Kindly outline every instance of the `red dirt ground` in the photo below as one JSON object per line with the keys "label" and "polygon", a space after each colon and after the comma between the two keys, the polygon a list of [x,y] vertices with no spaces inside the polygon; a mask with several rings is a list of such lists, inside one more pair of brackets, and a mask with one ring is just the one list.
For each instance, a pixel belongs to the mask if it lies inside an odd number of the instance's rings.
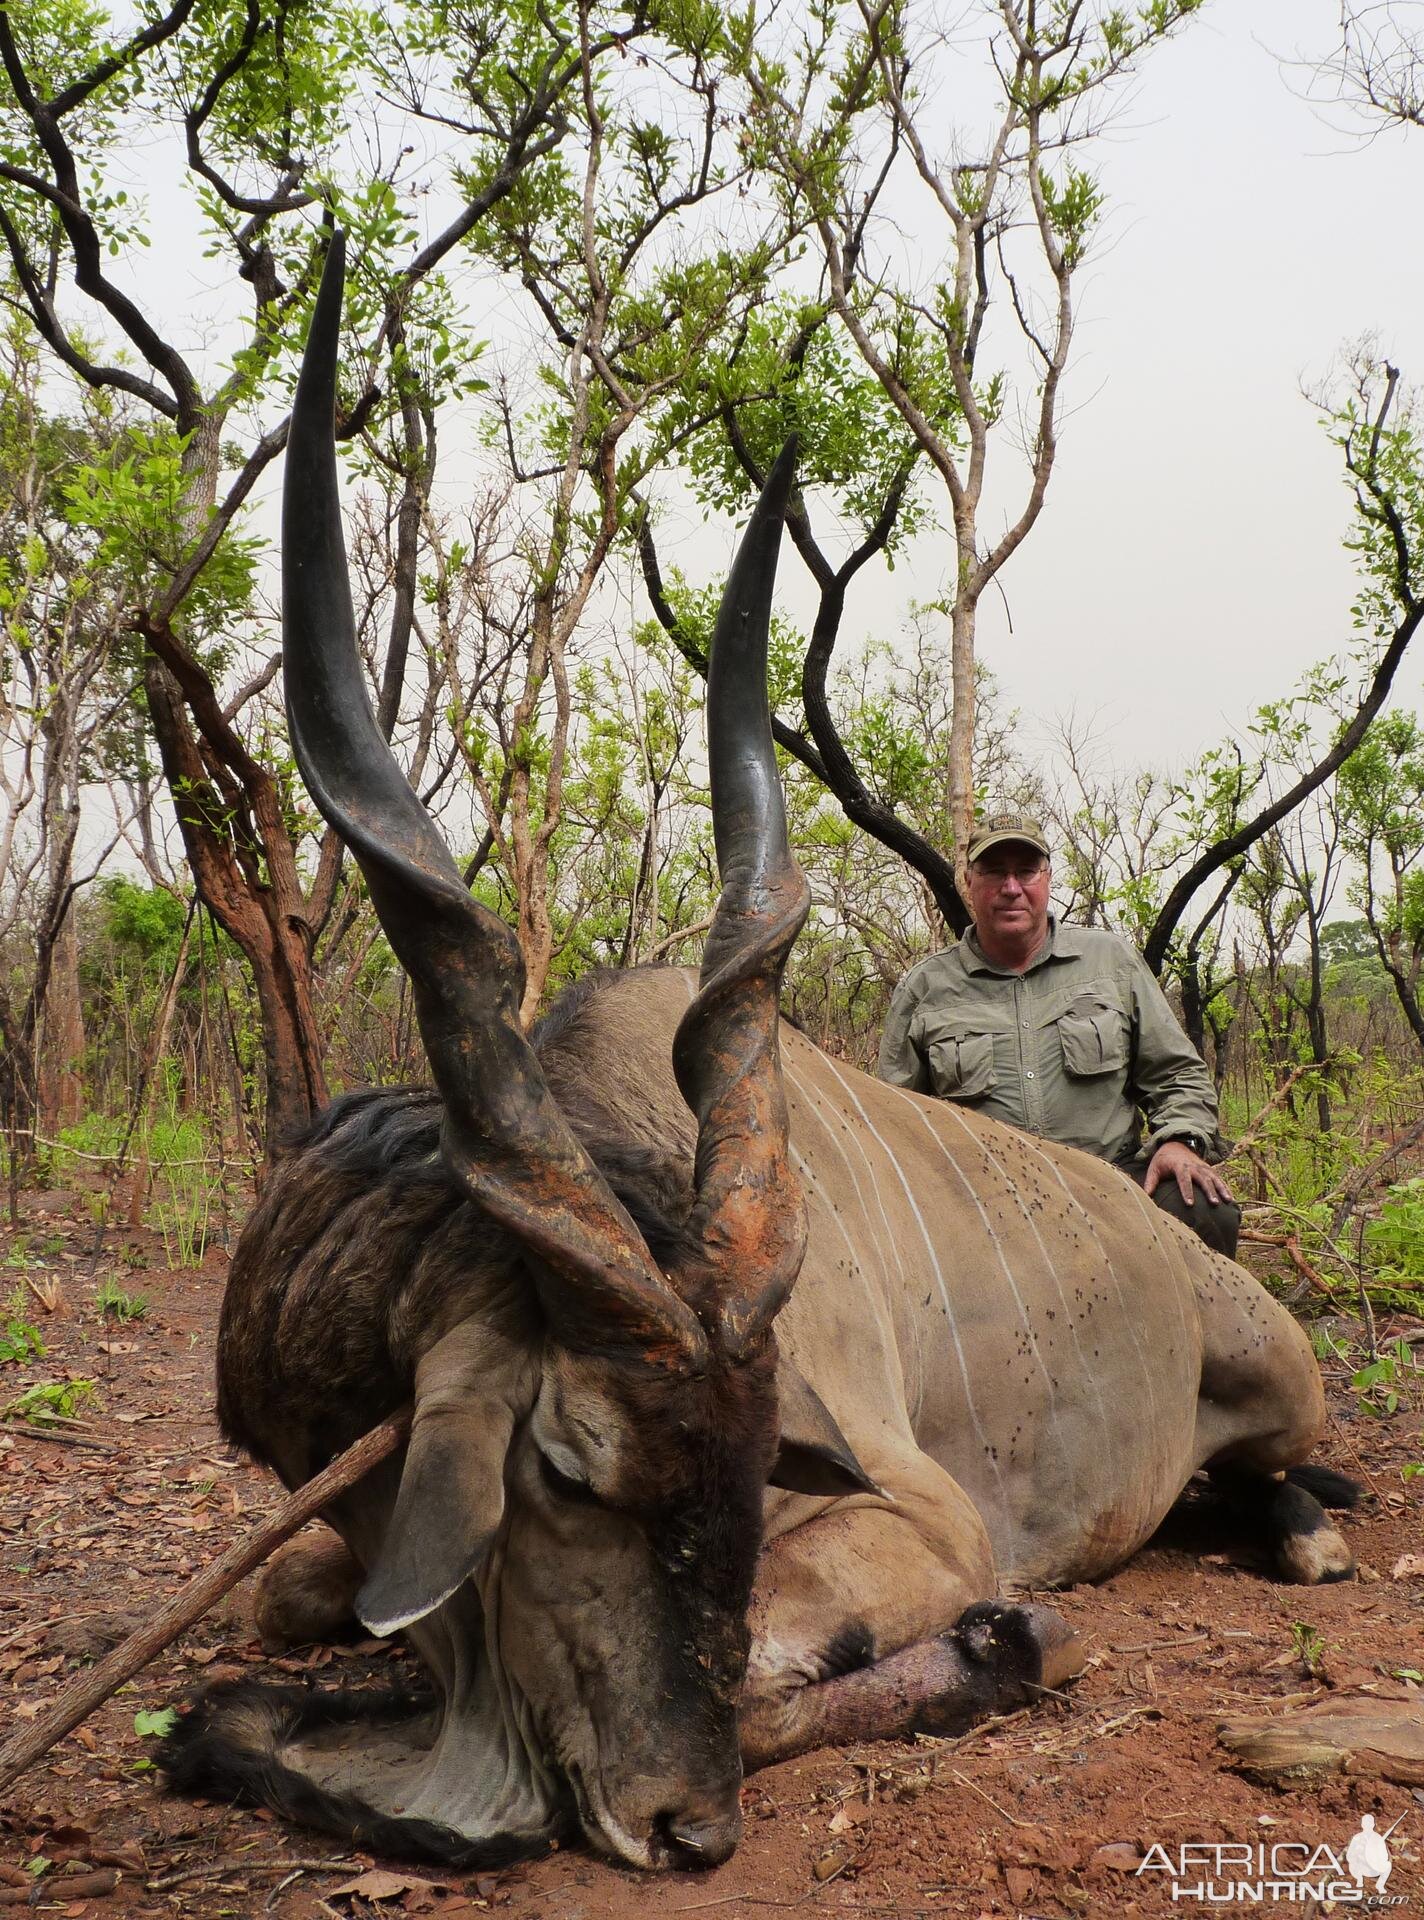
{"label": "red dirt ground", "polygon": [[[1419,1399],[1383,1421],[1361,1414],[1341,1366],[1330,1380],[1333,1421],[1321,1459],[1370,1483],[1375,1495],[1342,1522],[1361,1567],[1361,1581],[1312,1590],[1275,1586],[1182,1515],[1113,1579],[1054,1597],[1086,1641],[1091,1663],[1066,1698],[979,1728],[965,1738],[828,1751],[757,1774],[745,1785],[746,1837],[734,1860],[707,1876],[637,1877],[575,1850],[492,1876],[399,1871],[340,1890],[374,1863],[254,1812],[167,1798],[159,1789],[133,1718],[226,1671],[365,1674],[387,1658],[371,1643],[267,1662],[254,1641],[242,1588],[18,1782],[0,1809],[0,1913],[12,1907],[116,1920],[139,1916],[464,1916],[502,1909],[513,1920],[622,1920],[623,1916],[694,1914],[741,1920],[769,1914],[1036,1917],[1203,1912],[1199,1903],[1172,1900],[1166,1874],[1134,1869],[1150,1845],[1295,1839],[1341,1852],[1366,1811],[1393,1834],[1395,1912],[1424,1914],[1424,1789],[1353,1777],[1283,1789],[1248,1780],[1215,1741],[1218,1720],[1350,1691],[1424,1701],[1424,1477],[1403,1483],[1399,1467],[1424,1456]],[[4,1401],[34,1380],[82,1376],[99,1382],[73,1446],[8,1423],[0,1427],[0,1678],[10,1727],[35,1718],[79,1667],[278,1503],[276,1484],[219,1443],[211,1416],[211,1352],[225,1256],[214,1249],[199,1270],[168,1273],[152,1234],[115,1230],[90,1273],[94,1229],[77,1194],[26,1194],[24,1236],[0,1229],[3,1282],[58,1278],[63,1297],[50,1315],[32,1298],[22,1314],[43,1332],[46,1358],[0,1368]],[[105,1329],[93,1305],[94,1280],[109,1275],[150,1300],[146,1317]],[[119,1876],[112,1892],[83,1898],[66,1859]],[[29,1865],[40,1854],[54,1863],[37,1880]]]}

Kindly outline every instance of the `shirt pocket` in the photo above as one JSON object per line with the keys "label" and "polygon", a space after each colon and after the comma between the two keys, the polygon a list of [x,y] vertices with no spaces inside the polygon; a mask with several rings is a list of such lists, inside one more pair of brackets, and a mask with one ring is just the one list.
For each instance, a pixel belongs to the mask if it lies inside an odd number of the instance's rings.
{"label": "shirt pocket", "polygon": [[1100,989],[1093,989],[1077,996],[1058,1018],[1056,1023],[1061,1046],[1065,1073],[1072,1078],[1088,1078],[1126,1071],[1130,1062],[1129,1023],[1119,1001],[1110,993]]}
{"label": "shirt pocket", "polygon": [[994,1061],[994,1038],[990,1032],[942,1033],[927,1041],[927,1054],[934,1093],[958,1100],[973,1100],[985,1096],[998,1085]]}

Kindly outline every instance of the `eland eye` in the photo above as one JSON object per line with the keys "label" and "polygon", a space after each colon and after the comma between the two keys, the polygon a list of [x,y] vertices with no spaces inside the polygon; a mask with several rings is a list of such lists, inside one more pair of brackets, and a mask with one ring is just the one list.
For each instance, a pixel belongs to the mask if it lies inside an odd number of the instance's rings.
{"label": "eland eye", "polygon": [[541,1472],[545,1485],[554,1496],[570,1502],[587,1505],[598,1504],[597,1496],[587,1481],[570,1475],[561,1470],[548,1455],[541,1450],[538,1457]]}

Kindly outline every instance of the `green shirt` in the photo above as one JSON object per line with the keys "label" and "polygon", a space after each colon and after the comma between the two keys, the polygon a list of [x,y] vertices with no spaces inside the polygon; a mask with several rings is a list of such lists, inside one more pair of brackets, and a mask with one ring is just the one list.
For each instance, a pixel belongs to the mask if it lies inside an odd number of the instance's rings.
{"label": "green shirt", "polygon": [[[957,945],[916,965],[897,986],[882,1034],[878,1073],[888,1082],[954,1100],[1021,1129],[1121,1164],[1175,1136],[1198,1135],[1218,1158],[1218,1109],[1212,1080],[1142,958],[1127,942],[1105,931],[1060,926],[1051,917],[1045,944],[1022,975],[995,966],[985,957],[972,930]],[[1143,1140],[1139,1109],[1147,1118],[1148,1134]]]}

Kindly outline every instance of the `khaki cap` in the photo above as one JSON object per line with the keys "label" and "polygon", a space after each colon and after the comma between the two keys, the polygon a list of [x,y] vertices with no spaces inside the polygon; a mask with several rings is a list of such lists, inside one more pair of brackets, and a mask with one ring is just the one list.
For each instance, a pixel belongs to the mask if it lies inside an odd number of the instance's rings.
{"label": "khaki cap", "polygon": [[986,817],[976,825],[969,839],[966,858],[970,863],[975,862],[991,849],[1002,844],[1021,843],[1031,847],[1046,859],[1051,859],[1051,850],[1041,823],[1026,814],[1005,813]]}

